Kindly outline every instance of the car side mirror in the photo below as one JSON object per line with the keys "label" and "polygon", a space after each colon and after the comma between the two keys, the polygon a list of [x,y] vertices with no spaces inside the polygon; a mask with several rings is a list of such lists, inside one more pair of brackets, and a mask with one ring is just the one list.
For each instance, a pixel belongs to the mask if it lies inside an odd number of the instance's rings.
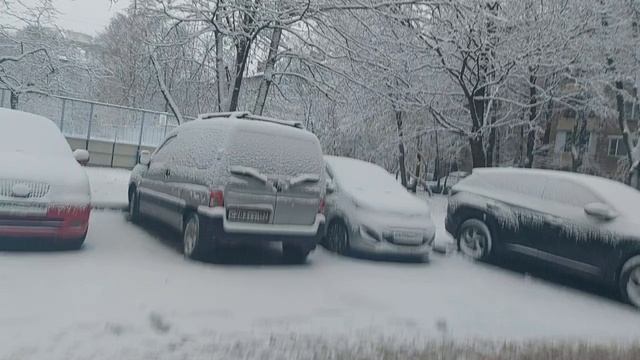
{"label": "car side mirror", "polygon": [[83,166],[87,165],[90,160],[90,154],[87,150],[83,149],[75,149],[77,150],[73,151],[73,155],[75,159],[79,164]]}
{"label": "car side mirror", "polygon": [[147,166],[150,164],[151,160],[151,154],[150,152],[146,150],[142,150],[140,153],[139,158],[139,163],[145,166]]}
{"label": "car side mirror", "polygon": [[334,185],[333,181],[329,180],[326,185],[326,190],[327,194],[331,194],[335,192],[336,190],[335,183]]}
{"label": "car side mirror", "polygon": [[589,203],[584,208],[585,213],[590,216],[606,221],[614,220],[618,215],[616,211],[609,206],[603,203]]}

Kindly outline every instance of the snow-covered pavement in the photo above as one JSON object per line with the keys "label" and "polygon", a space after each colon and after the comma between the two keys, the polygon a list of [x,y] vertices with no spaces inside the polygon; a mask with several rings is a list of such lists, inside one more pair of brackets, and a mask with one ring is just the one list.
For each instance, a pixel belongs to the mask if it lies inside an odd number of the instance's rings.
{"label": "snow-covered pavement", "polygon": [[85,248],[78,252],[0,252],[0,359],[142,359],[225,358],[223,353],[234,347],[234,342],[255,339],[264,349],[279,336],[317,336],[338,341],[377,338],[407,340],[439,337],[444,333],[456,339],[478,338],[519,340],[536,338],[627,341],[640,338],[640,313],[620,303],[583,292],[480,264],[473,264],[457,256],[434,256],[430,264],[376,262],[340,257],[319,249],[311,255],[309,264],[302,266],[281,265],[279,251],[247,250],[222,263],[201,263],[185,260],[167,235],[128,223],[121,212],[94,211]]}
{"label": "snow-covered pavement", "polygon": [[92,205],[95,208],[103,208],[116,209],[121,208],[126,209],[128,202],[127,193],[128,183],[131,171],[124,169],[95,167],[86,167],[85,169],[90,182],[91,189]]}

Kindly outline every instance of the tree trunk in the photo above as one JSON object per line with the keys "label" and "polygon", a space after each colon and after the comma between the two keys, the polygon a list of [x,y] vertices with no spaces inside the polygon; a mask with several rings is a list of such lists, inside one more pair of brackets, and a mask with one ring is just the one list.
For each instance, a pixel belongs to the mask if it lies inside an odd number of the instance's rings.
{"label": "tree trunk", "polygon": [[486,155],[486,167],[494,167],[493,159],[494,161],[494,152],[496,145],[496,141],[497,139],[496,128],[492,126],[495,125],[496,117],[494,112],[491,117],[490,124],[491,122],[491,127],[489,135],[487,150]]}
{"label": "tree trunk", "polygon": [[226,105],[227,93],[228,88],[226,82],[225,69],[223,57],[223,53],[224,49],[223,44],[223,37],[222,32],[216,31],[215,35],[216,49],[216,71],[217,93],[218,112],[223,112],[228,110]]}
{"label": "tree trunk", "polygon": [[485,167],[486,163],[486,159],[484,151],[483,142],[481,135],[477,134],[473,134],[475,135],[469,138],[469,142],[471,150],[472,160],[472,164],[473,168],[481,167]]}
{"label": "tree trunk", "polygon": [[18,93],[14,92],[15,91],[10,91],[10,105],[11,109],[17,110],[18,108],[19,101],[19,97]]}
{"label": "tree trunk", "polygon": [[[627,120],[625,116],[625,109],[624,98],[622,92],[624,91],[623,82],[621,81],[615,81],[616,95],[616,105],[618,113],[618,117],[617,117],[619,128],[622,134],[623,140],[624,145],[627,152],[627,160],[632,167],[634,163],[633,155],[633,151],[634,147],[630,135],[630,131]],[[627,179],[627,183],[630,184],[631,180],[632,171],[631,170]]]}
{"label": "tree trunk", "polygon": [[[530,87],[529,89],[530,93],[530,97],[529,104],[530,102],[529,117],[529,127],[527,135],[526,150],[526,157],[524,166],[527,168],[533,168],[534,154],[535,140],[536,130],[535,123],[537,119],[537,106],[535,105],[537,101],[536,97],[537,95],[537,90],[535,85],[537,78],[532,72],[529,79]],[[531,68],[530,72],[534,71]]]}
{"label": "tree trunk", "polygon": [[157,80],[162,94],[163,94],[165,100],[168,104],[175,117],[179,125],[184,123],[182,115],[174,99],[166,85],[160,68],[154,55],[151,55],[150,58],[155,71]]}
{"label": "tree trunk", "polygon": [[405,150],[403,138],[403,126],[402,111],[396,110],[395,115],[398,133],[398,139],[399,159],[400,177],[402,186],[406,188],[407,186],[407,181],[405,159]]}
{"label": "tree trunk", "polygon": [[484,125],[484,121],[486,100],[484,99],[486,92],[484,88],[481,88],[473,92],[472,96],[468,100],[473,125],[472,126],[472,133],[469,139],[472,156],[472,168],[483,167],[487,165],[485,152],[483,144],[483,137],[481,131],[482,126]]}
{"label": "tree trunk", "polygon": [[500,138],[499,129],[496,129],[496,135],[495,154],[495,161],[494,165],[498,167],[500,167],[501,162],[501,158],[500,154],[501,150],[501,143]]}
{"label": "tree trunk", "polygon": [[436,129],[435,133],[435,137],[436,153],[434,170],[433,175],[434,176],[432,180],[434,181],[438,181],[440,177],[439,175],[440,163],[440,154],[438,140],[438,130]]}
{"label": "tree trunk", "polygon": [[410,190],[414,193],[416,193],[420,177],[421,167],[423,160],[422,158],[421,147],[422,140],[420,136],[418,136],[416,146],[417,159],[415,171],[414,175],[416,180],[412,182]]}
{"label": "tree trunk", "polygon": [[249,53],[249,49],[251,45],[251,40],[243,38],[238,41],[236,52],[235,69],[235,76],[230,103],[229,104],[229,111],[238,111],[238,106],[240,91],[242,84],[247,61]]}
{"label": "tree trunk", "polygon": [[273,31],[270,43],[270,47],[268,56],[264,71],[262,82],[261,82],[253,112],[255,114],[262,115],[269,90],[273,80],[273,74],[282,32],[282,28],[276,27]]}

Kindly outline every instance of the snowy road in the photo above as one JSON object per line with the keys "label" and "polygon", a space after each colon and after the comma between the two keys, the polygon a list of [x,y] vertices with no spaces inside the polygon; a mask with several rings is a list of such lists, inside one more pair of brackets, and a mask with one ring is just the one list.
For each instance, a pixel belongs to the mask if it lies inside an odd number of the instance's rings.
{"label": "snowy road", "polygon": [[472,264],[456,256],[434,256],[431,264],[409,264],[369,261],[339,257],[322,250],[312,253],[309,264],[302,266],[281,265],[279,252],[246,249],[229,255],[231,259],[226,264],[186,262],[169,238],[127,222],[121,212],[95,211],[92,216],[90,231],[85,248],[79,252],[0,252],[0,359],[86,359],[191,358],[214,353],[234,339],[268,339],[273,334],[319,335],[329,339],[387,338],[418,339],[439,336],[436,324],[454,338],[524,339],[539,338],[563,338],[632,340],[640,337],[640,313],[622,304],[591,294],[523,276],[487,265]]}

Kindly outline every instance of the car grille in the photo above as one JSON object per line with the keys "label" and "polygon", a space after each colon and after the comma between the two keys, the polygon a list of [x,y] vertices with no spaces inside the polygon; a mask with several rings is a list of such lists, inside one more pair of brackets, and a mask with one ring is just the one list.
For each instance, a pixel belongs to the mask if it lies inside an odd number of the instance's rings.
{"label": "car grille", "polygon": [[46,183],[13,179],[0,179],[0,197],[14,197],[13,191],[13,187],[17,184],[23,184],[29,187],[30,193],[24,198],[40,198],[45,197],[48,193],[50,189],[50,185]]}
{"label": "car grille", "polygon": [[385,232],[384,236],[383,236],[385,240],[396,245],[405,246],[419,246],[423,244],[428,240],[423,237],[422,231],[411,229],[394,229],[391,231]]}

